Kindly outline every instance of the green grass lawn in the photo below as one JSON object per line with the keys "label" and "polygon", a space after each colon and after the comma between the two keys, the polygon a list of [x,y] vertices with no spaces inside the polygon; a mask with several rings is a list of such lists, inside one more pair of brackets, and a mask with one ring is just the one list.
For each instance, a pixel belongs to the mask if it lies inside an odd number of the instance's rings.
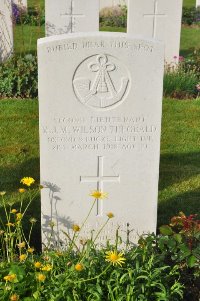
{"label": "green grass lawn", "polygon": [[195,0],[184,0],[183,2],[183,6],[188,7],[192,7],[196,6]]}
{"label": "green grass lawn", "polygon": [[[195,213],[200,213],[199,201],[200,189],[200,168],[199,164],[200,160],[200,100],[193,100],[177,101],[165,99],[163,105],[163,124],[162,129],[161,152],[159,195],[158,225],[169,222],[169,218],[180,211],[184,211],[186,214]],[[2,100],[0,103],[0,121],[1,119],[0,134],[1,138],[0,145],[0,191],[7,191],[9,195],[16,197],[16,192],[19,187],[19,180],[24,176],[33,176],[39,184],[39,148],[38,125],[38,102],[33,100]],[[37,215],[39,215],[39,200],[37,200]]]}
{"label": "green grass lawn", "polygon": [[181,49],[180,51],[181,55],[185,56],[189,54],[194,52],[195,48],[200,48],[200,27],[197,27],[195,28],[183,26],[182,28],[181,37]]}
{"label": "green grass lawn", "polygon": [[[28,0],[28,6],[31,7],[39,6],[43,8],[44,6],[44,0]],[[190,7],[194,7],[195,5],[195,0],[184,0],[183,2],[183,6]]]}

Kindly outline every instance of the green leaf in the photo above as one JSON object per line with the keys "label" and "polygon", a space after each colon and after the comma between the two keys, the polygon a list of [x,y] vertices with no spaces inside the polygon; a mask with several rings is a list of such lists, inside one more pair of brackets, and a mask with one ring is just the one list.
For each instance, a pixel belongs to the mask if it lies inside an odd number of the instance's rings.
{"label": "green leaf", "polygon": [[164,225],[159,228],[161,234],[164,235],[173,235],[174,233],[171,227],[167,225]]}
{"label": "green leaf", "polygon": [[17,278],[18,281],[24,280],[23,279],[26,275],[24,268],[20,266],[15,265],[11,265],[11,267],[9,271],[10,274],[16,274]]}
{"label": "green leaf", "polygon": [[187,261],[188,265],[190,268],[194,267],[197,260],[197,258],[193,255],[191,255],[188,259]]}
{"label": "green leaf", "polygon": [[174,234],[173,236],[175,240],[179,243],[183,242],[182,241],[182,237],[181,234]]}

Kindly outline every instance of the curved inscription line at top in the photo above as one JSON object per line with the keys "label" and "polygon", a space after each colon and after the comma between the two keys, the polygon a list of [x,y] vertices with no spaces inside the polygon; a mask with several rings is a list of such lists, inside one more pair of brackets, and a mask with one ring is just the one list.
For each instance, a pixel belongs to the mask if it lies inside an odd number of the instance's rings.
{"label": "curved inscription line at top", "polygon": [[74,92],[78,100],[83,104],[92,108],[101,109],[111,108],[115,105],[121,103],[125,97],[130,83],[129,73],[126,67],[116,58],[110,55],[104,54],[98,54],[87,58],[79,64],[74,74],[73,81]]}

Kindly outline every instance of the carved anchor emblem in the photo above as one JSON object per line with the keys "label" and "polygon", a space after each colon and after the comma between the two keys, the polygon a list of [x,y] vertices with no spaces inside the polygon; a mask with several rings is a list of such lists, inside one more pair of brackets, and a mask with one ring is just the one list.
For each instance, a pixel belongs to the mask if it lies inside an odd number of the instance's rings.
{"label": "carved anchor emblem", "polygon": [[[76,71],[73,82],[74,86],[75,93],[79,100],[84,104],[91,107],[100,108],[105,108],[110,107],[119,102],[123,99],[126,93],[128,86],[129,82],[128,73],[126,69],[123,65],[121,66],[117,59],[107,55],[102,54],[96,56],[95,61],[91,62],[91,57],[89,58],[90,60],[89,64],[86,63],[87,60],[82,63]],[[84,71],[92,79],[86,79],[82,77]],[[82,65],[84,65],[87,69],[85,71]],[[119,86],[119,90],[115,89]],[[94,79],[94,73],[96,74]]]}

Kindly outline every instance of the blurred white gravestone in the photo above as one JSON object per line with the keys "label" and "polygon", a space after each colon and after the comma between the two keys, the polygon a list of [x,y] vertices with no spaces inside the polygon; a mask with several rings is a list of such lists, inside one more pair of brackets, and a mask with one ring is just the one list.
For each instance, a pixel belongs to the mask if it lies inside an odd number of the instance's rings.
{"label": "blurred white gravestone", "polygon": [[25,10],[27,10],[27,0],[13,0],[13,4],[14,3],[22,9]]}
{"label": "blurred white gravestone", "polygon": [[196,7],[200,7],[200,0],[196,0]]}
{"label": "blurred white gravestone", "polygon": [[56,0],[45,0],[45,14],[46,32],[46,36],[58,35],[60,34],[80,32],[99,31],[99,0]]}
{"label": "blurred white gravestone", "polygon": [[175,62],[179,56],[180,44],[181,23],[182,13],[182,0],[129,0],[129,5],[127,27],[127,32],[131,34],[140,35],[147,38],[154,38],[163,41],[165,44],[165,62],[170,63]]}
{"label": "blurred white gravestone", "polygon": [[13,31],[12,12],[12,0],[1,0],[0,3],[0,62],[2,62],[9,58],[10,56],[13,52]]}
{"label": "blurred white gravestone", "polygon": [[100,9],[105,8],[103,7],[108,7],[121,5],[124,6],[122,5],[127,5],[127,0],[100,0]]}
{"label": "blurred white gravestone", "polygon": [[157,211],[157,201],[159,170],[160,142],[162,102],[162,89],[164,62],[164,47],[162,43],[151,40],[140,39],[121,33],[83,33],[50,37],[38,40],[39,73],[40,137],[41,183],[46,187],[42,191],[42,218],[43,242],[47,241],[46,237],[50,231],[49,224],[53,221],[56,226],[56,238],[61,240],[61,229],[70,231],[73,224],[81,224],[91,208],[92,200],[89,194],[93,189],[110,193],[108,199],[97,202],[86,225],[81,234],[83,238],[89,238],[92,230],[98,231],[101,224],[106,220],[108,212],[113,212],[115,216],[101,234],[99,242],[105,243],[108,238],[114,240],[117,227],[120,226],[119,233],[122,237],[124,244],[128,240],[137,241],[137,234],[156,231]]}

